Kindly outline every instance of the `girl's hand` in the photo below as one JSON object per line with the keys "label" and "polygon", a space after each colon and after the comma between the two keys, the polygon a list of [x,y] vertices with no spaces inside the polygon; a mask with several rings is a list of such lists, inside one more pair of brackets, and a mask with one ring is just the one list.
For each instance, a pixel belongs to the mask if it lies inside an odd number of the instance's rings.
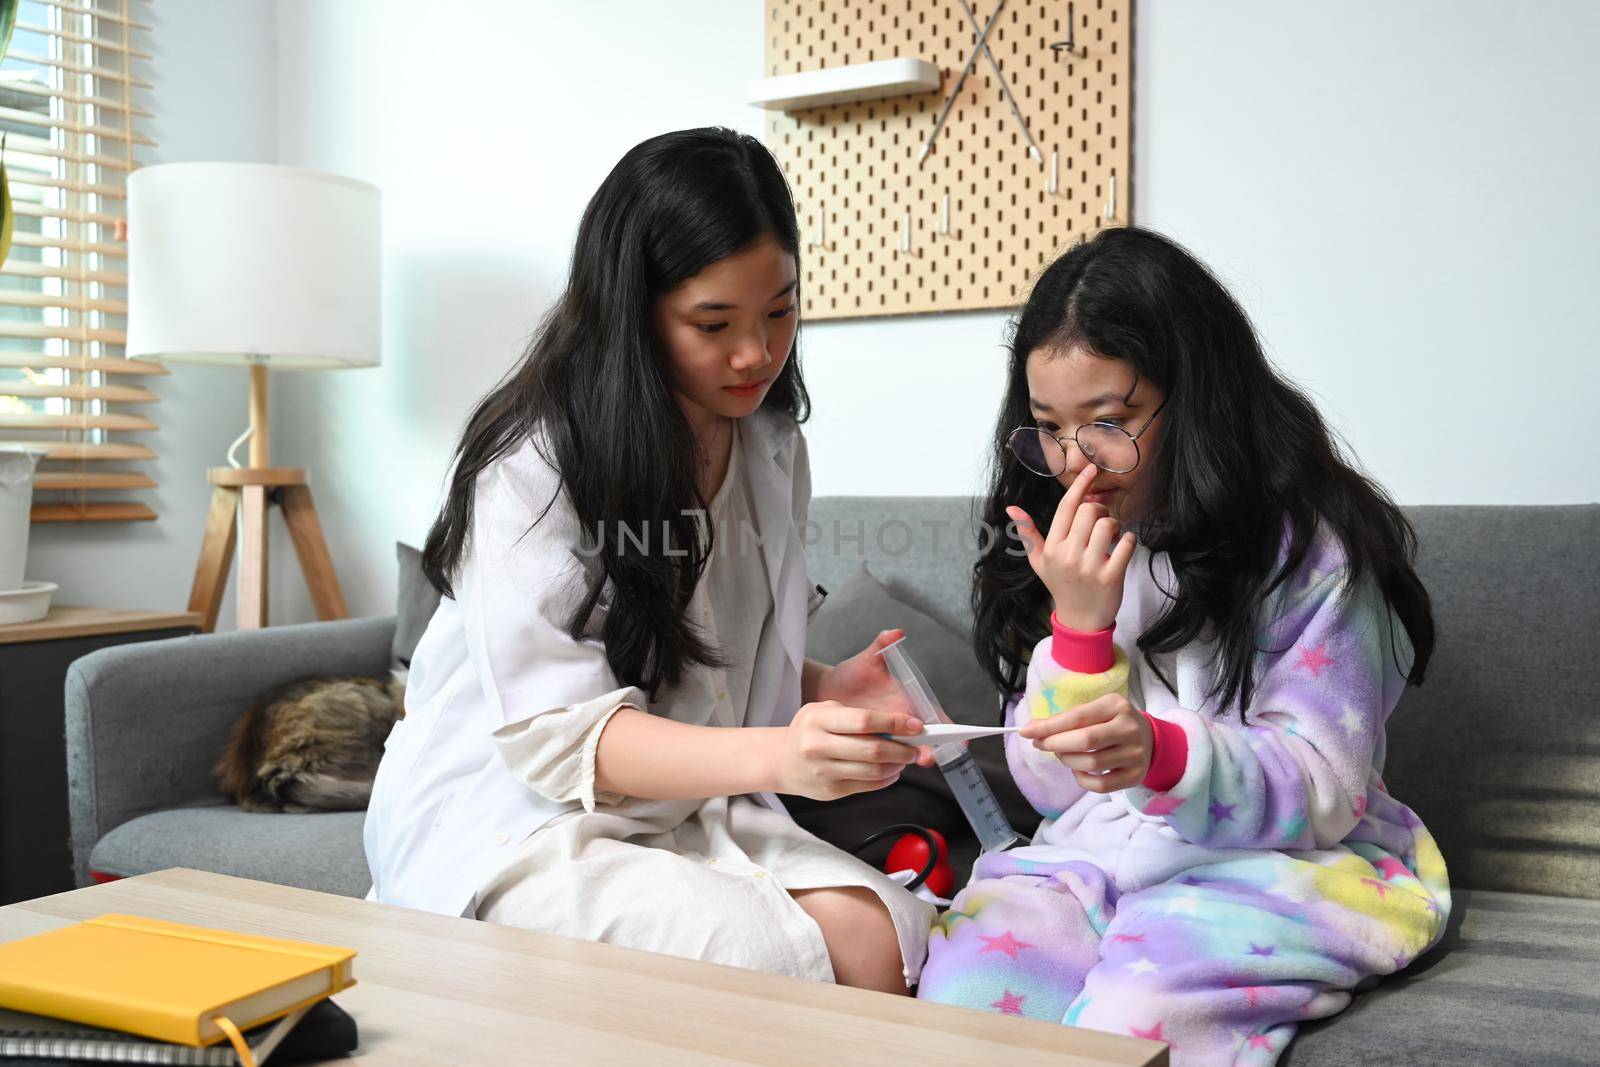
{"label": "girl's hand", "polygon": [[902,691],[891,675],[881,650],[903,637],[903,630],[883,630],[868,648],[833,667],[825,669],[818,683],[816,693],[818,701],[833,701],[847,705],[889,711],[904,715],[914,714]]}
{"label": "girl's hand", "polygon": [[875,735],[886,734],[907,735],[921,732],[922,722],[909,714],[847,706],[831,700],[805,704],[788,726],[772,732],[777,741],[770,755],[770,777],[775,791],[824,801],[883,788],[894,783],[906,766],[918,760],[919,749]]}
{"label": "girl's hand", "polygon": [[1021,507],[1007,507],[1006,512],[1014,521],[1026,547],[1030,565],[1051,594],[1057,620],[1068,629],[1089,633],[1105,630],[1114,623],[1122,602],[1125,575],[1136,545],[1132,533],[1122,533],[1120,524],[1103,505],[1083,501],[1093,484],[1098,468],[1087,464],[1060,501],[1048,534],[1041,537],[1031,518]]}
{"label": "girl's hand", "polygon": [[1053,754],[1072,771],[1079,785],[1090,792],[1108,793],[1140,784],[1148,772],[1153,752],[1153,731],[1146,717],[1121,694],[1108,695],[1048,718],[1033,720],[1023,726],[1020,736],[1033,740],[1036,748]]}
{"label": "girl's hand", "polygon": [[[862,652],[824,671],[817,685],[817,701],[830,701],[849,706],[885,711],[914,718],[915,714],[902,689],[889,672],[882,650],[904,637],[903,630],[885,630]],[[917,761],[921,766],[931,766],[933,762],[932,748],[921,747]]]}

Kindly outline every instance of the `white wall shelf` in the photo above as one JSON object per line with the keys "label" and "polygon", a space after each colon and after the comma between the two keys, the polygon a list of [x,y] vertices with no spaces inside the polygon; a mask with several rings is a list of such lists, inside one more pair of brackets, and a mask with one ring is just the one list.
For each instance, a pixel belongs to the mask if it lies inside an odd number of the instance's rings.
{"label": "white wall shelf", "polygon": [[941,80],[939,66],[926,60],[898,58],[772,77],[750,83],[747,93],[747,103],[768,110],[790,111],[932,91],[939,88]]}

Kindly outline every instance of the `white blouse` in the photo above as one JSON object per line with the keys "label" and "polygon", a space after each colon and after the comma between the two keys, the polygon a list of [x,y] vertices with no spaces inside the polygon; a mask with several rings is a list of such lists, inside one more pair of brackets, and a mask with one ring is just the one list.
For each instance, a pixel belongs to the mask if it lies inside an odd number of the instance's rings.
{"label": "white blouse", "polygon": [[756,646],[771,614],[773,604],[764,563],[753,539],[758,535],[748,482],[744,474],[736,439],[727,474],[710,504],[713,549],[703,579],[709,631],[715,634],[726,661],[723,687],[735,722],[745,724]]}
{"label": "white blouse", "polygon": [[[876,892],[895,922],[908,987],[920,972],[933,910],[878,871],[815,837],[788,817],[743,797],[664,801],[594,793],[595,754],[601,734],[617,708],[593,708],[587,718],[559,720],[560,739],[534,738],[538,725],[510,727],[496,734],[507,764],[536,790],[551,784],[539,753],[557,745],[583,753],[580,787],[598,806],[557,819],[530,837],[482,889],[478,915],[486,921],[813,980],[830,981],[835,977],[819,928],[792,898],[791,891],[852,885]],[[688,609],[725,662],[701,672],[710,685],[711,725],[739,727],[749,723],[747,702],[758,638],[773,616],[771,598],[737,439],[725,480],[709,505],[714,547]],[[680,693],[656,700],[650,710],[674,716],[698,703]]]}
{"label": "white blouse", "polygon": [[[877,892],[896,921],[909,981],[920,967],[932,909],[880,873],[800,829],[773,796],[661,801],[595,792],[594,755],[606,722],[624,704],[698,725],[784,725],[799,708],[806,619],[815,606],[798,532],[811,494],[804,439],[789,419],[760,410],[738,424],[729,474],[714,500],[713,523],[723,529],[689,607],[691,619],[724,650],[726,669],[694,668],[650,701],[638,688],[618,684],[598,638],[607,591],[578,639],[566,627],[590,580],[577,546],[593,543],[595,531],[581,531],[556,471],[529,440],[478,477],[472,527],[453,597],[444,599],[413,656],[404,718],[392,730],[375,782],[364,835],[376,900],[808,977],[831,976],[820,934],[786,890],[858,884]],[[711,907],[732,896],[744,912]],[[743,546],[740,523],[748,517],[753,537]],[[729,925],[728,914],[750,917]]]}

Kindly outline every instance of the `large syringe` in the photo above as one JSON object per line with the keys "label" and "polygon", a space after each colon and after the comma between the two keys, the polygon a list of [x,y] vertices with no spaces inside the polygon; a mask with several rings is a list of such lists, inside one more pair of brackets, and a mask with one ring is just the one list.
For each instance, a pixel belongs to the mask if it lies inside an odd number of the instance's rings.
{"label": "large syringe", "polygon": [[[949,743],[932,745],[936,763],[945,777],[960,808],[971,824],[984,852],[1000,851],[1022,840],[1011,827],[981,770],[963,740]],[[903,638],[881,650],[891,675],[903,690],[915,714],[926,724],[948,724],[952,721],[944,711],[925,678],[905,649]]]}

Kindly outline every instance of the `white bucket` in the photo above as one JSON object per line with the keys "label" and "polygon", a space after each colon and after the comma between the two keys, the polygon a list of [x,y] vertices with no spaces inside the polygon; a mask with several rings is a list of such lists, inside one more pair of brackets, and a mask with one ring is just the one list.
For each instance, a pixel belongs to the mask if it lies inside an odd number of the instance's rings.
{"label": "white bucket", "polygon": [[24,586],[27,551],[30,529],[30,513],[35,470],[44,451],[23,447],[0,448],[0,592],[18,590]]}

